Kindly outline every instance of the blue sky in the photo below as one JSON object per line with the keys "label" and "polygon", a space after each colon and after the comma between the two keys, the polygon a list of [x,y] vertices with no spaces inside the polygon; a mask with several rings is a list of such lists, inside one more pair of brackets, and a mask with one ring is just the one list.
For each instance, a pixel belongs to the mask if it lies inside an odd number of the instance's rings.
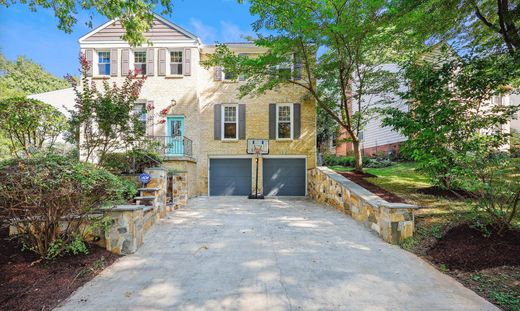
{"label": "blue sky", "polygon": [[[78,22],[70,35],[57,28],[57,21],[51,10],[40,9],[36,12],[32,12],[25,6],[18,4],[6,8],[0,5],[0,49],[8,59],[14,60],[19,55],[23,55],[39,63],[47,70],[56,75],[61,77],[68,73],[77,74],[77,59],[79,48],[77,40],[91,29],[84,24],[88,19],[87,14],[81,14],[77,17]],[[247,4],[240,5],[234,0],[173,0],[175,10],[171,16],[164,16],[168,19],[200,37],[204,43],[239,41],[243,41],[242,36],[253,34],[250,25],[256,19],[249,14]],[[107,21],[104,17],[96,16],[94,20],[94,27],[98,26]]]}

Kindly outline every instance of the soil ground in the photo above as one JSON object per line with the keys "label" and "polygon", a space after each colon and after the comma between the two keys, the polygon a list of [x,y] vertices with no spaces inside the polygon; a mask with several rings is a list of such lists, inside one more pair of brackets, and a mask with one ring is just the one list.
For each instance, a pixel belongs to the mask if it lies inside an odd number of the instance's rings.
{"label": "soil ground", "polygon": [[373,178],[378,176],[367,173],[360,173],[352,171],[345,172],[336,172],[361,186],[375,194],[387,201],[393,203],[405,203],[407,201],[397,195],[382,188],[367,181],[366,178]]}
{"label": "soil ground", "polygon": [[91,279],[106,267],[113,263],[119,256],[111,253],[97,246],[89,246],[89,253],[85,255],[66,256],[50,261],[38,261],[38,255],[28,251],[21,251],[20,245],[14,240],[9,238],[7,229],[3,227],[0,231],[0,310],[20,311],[35,310],[51,310],[78,288]]}

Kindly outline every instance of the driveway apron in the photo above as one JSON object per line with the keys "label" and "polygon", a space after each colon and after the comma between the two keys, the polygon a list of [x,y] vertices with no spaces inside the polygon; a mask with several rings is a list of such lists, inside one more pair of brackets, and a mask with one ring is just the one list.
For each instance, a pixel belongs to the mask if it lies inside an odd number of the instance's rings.
{"label": "driveway apron", "polygon": [[69,297],[57,310],[372,310],[499,310],[493,305],[414,255],[384,242],[366,228],[339,212],[306,199],[279,199],[251,200],[235,197],[201,197],[190,200],[187,206],[172,213],[157,223],[146,233],[144,245],[134,254],[123,257]]}

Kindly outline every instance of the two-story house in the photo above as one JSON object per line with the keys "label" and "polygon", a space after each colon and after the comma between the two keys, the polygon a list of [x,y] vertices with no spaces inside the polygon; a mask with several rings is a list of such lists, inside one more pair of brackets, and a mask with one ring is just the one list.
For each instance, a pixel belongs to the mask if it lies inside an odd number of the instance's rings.
{"label": "two-story house", "polygon": [[[81,51],[92,65],[89,74],[93,80],[109,79],[120,84],[129,70],[138,70],[147,76],[139,101],[143,112],[142,120],[147,123],[147,136],[161,143],[165,167],[188,171],[188,186],[190,196],[203,195],[248,195],[254,191],[257,171],[255,155],[247,152],[249,139],[263,139],[268,145],[268,152],[258,160],[258,188],[263,195],[284,196],[306,196],[306,171],[316,166],[316,115],[315,102],[307,98],[304,90],[296,86],[286,86],[259,96],[238,98],[238,88],[242,81],[230,81],[223,68],[217,67],[206,69],[199,64],[206,55],[214,52],[215,46],[203,44],[197,36],[161,17],[156,15],[152,28],[144,35],[152,43],[137,47],[131,47],[120,38],[125,32],[117,20],[107,22],[79,39]],[[232,51],[252,57],[266,51],[250,43],[230,43],[229,47]],[[157,122],[157,112],[170,107],[164,117],[166,123]]]}

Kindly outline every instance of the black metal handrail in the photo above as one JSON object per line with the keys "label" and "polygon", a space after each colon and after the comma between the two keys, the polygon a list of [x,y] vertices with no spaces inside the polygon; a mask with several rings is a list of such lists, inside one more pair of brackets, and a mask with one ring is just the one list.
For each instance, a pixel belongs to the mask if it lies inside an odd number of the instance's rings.
{"label": "black metal handrail", "polygon": [[192,157],[192,140],[184,136],[179,136],[175,137],[171,136],[147,136],[147,139],[159,145],[155,147],[156,151],[161,155],[165,157],[181,157],[183,156],[188,157]]}

